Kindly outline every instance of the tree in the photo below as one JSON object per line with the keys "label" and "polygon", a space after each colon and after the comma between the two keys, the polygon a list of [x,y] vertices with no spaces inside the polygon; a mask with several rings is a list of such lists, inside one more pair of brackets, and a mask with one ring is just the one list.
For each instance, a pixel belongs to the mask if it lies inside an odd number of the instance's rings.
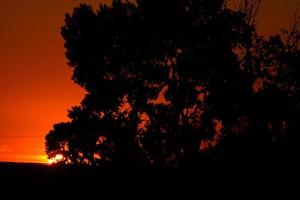
{"label": "tree", "polygon": [[[173,165],[189,162],[196,157],[201,149],[215,145],[220,138],[222,126],[225,134],[228,126],[234,122],[239,114],[239,100],[243,98],[239,82],[240,68],[233,50],[242,40],[241,32],[246,25],[240,12],[236,12],[227,8],[224,0],[174,0],[170,1],[146,0],[138,0],[135,4],[128,1],[114,0],[111,6],[101,4],[98,11],[94,12],[91,7],[83,4],[74,10],[72,15],[66,14],[65,23],[62,29],[62,35],[65,40],[66,55],[73,70],[73,80],[87,90],[87,94],[80,106],[70,111],[71,122],[55,125],[46,138],[47,153],[49,157],[60,152],[68,162],[80,164],[87,163],[93,164],[97,158],[102,161],[112,161],[120,164]],[[98,150],[99,137],[108,142],[105,146],[106,150]],[[67,148],[62,151],[60,144],[62,140]]]}
{"label": "tree", "polygon": [[239,0],[238,4],[236,5],[236,9],[243,13],[244,15],[246,24],[250,26],[255,26],[258,15],[264,2],[264,0]]}
{"label": "tree", "polygon": [[271,158],[275,160],[280,158],[285,160],[294,161],[294,157],[298,156],[300,139],[299,134],[299,126],[297,122],[299,117],[299,68],[298,70],[300,53],[299,44],[299,21],[296,14],[292,22],[291,28],[287,30],[283,30],[281,35],[276,35],[266,38],[255,33],[252,38],[248,51],[242,51],[240,58],[241,68],[243,72],[241,77],[245,85],[251,86],[247,93],[247,99],[244,99],[244,107],[245,114],[238,124],[234,128],[238,134],[234,136],[230,136],[223,140],[216,150],[217,154],[222,154],[224,155],[248,159],[251,154],[252,158],[270,161],[265,158]]}
{"label": "tree", "polygon": [[46,137],[46,152],[50,158],[58,154],[63,155],[62,163],[100,165],[108,163],[129,166],[172,166],[195,165],[199,160],[200,152],[209,151],[213,156],[221,153],[230,156],[235,152],[246,157],[250,155],[258,157],[281,145],[292,144],[296,148],[298,139],[299,91],[299,35],[296,29],[284,33],[292,35],[286,41],[279,35],[267,38],[257,35],[255,25],[255,18],[262,1],[243,1],[239,11],[234,11],[226,7],[226,2],[222,0],[139,0],[134,3],[128,1],[114,0],[111,6],[101,4],[98,11],[94,12],[90,6],[83,4],[74,10],[72,15],[67,14],[61,33],[65,41],[66,55],[73,70],[72,79],[86,90],[87,94],[78,107],[73,107],[69,112],[70,122],[56,124]]}

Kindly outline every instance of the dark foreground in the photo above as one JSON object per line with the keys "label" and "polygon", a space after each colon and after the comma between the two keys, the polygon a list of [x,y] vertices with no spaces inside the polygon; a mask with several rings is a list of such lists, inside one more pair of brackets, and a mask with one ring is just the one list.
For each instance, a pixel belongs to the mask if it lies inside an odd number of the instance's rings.
{"label": "dark foreground", "polygon": [[100,199],[118,197],[123,200],[126,197],[136,197],[140,199],[152,198],[157,199],[169,199],[173,197],[178,197],[181,199],[216,199],[218,196],[221,199],[263,199],[269,199],[273,198],[280,199],[300,199],[300,193],[299,174],[292,170],[283,170],[284,166],[277,167],[263,166],[258,163],[254,165],[247,165],[213,163],[200,167],[185,169],[112,169],[74,168],[56,167],[39,164],[30,164],[0,163],[1,197],[6,197],[1,199],[14,199],[18,197],[23,199],[27,198],[46,199],[50,198],[63,199]]}

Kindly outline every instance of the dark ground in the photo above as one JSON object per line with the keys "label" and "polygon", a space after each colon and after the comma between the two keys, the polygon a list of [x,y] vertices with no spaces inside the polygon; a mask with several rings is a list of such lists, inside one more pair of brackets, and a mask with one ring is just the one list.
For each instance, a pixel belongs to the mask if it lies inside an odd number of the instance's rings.
{"label": "dark ground", "polygon": [[164,197],[167,199],[174,197],[182,197],[179,199],[217,199],[245,199],[300,199],[300,192],[299,175],[292,170],[282,170],[279,173],[280,167],[261,166],[260,164],[254,165],[216,163],[191,169],[115,169],[102,169],[62,167],[56,167],[39,164],[0,163],[0,170],[1,192],[0,199],[34,199],[45,199],[50,198],[63,199],[99,199],[117,197],[136,197],[140,199],[151,198],[160,199]]}

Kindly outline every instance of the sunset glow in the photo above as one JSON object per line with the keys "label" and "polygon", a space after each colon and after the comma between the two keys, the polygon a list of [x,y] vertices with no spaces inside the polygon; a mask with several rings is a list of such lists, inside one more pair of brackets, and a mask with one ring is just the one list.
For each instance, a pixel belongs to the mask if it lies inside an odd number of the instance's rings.
{"label": "sunset glow", "polygon": [[70,0],[66,1],[54,0],[38,1],[40,0],[28,0],[24,1],[16,0],[0,0],[0,23],[1,27],[0,36],[0,40],[2,47],[0,50],[0,91],[1,95],[0,102],[0,162],[16,162],[47,163],[48,161],[45,152],[45,136],[52,127],[52,125],[58,121],[67,121],[67,110],[72,106],[79,104],[84,95],[84,91],[71,80],[71,75],[72,71],[67,65],[67,61],[64,55],[65,51],[60,33],[60,28],[64,22],[64,16],[66,12],[71,12],[73,8],[81,3],[87,3],[95,6],[100,2],[97,0]]}
{"label": "sunset glow", "polygon": [[[109,3],[111,0],[46,0],[42,1],[38,0],[28,0],[24,1],[16,0],[0,0],[0,24],[1,26],[0,37],[1,46],[0,51],[0,91],[1,95],[0,102],[0,162],[33,162],[53,164],[63,159],[63,156],[59,154],[49,160],[45,156],[45,136],[55,123],[68,120],[67,111],[71,106],[78,105],[85,94],[84,90],[79,87],[71,80],[72,70],[67,64],[63,42],[60,32],[60,28],[64,23],[64,16],[66,12],[71,12],[73,8],[81,3],[91,4],[94,8],[100,3]],[[287,27],[292,13],[300,4],[300,0],[266,0],[263,15],[259,16],[258,28],[262,34],[267,35],[273,34],[279,32],[280,28]],[[254,89],[261,89],[263,86],[261,82],[257,82]],[[162,97],[160,103],[168,103]]]}
{"label": "sunset glow", "polygon": [[59,154],[56,155],[52,158],[48,160],[48,164],[50,165],[55,164],[63,160],[64,159],[63,155]]}

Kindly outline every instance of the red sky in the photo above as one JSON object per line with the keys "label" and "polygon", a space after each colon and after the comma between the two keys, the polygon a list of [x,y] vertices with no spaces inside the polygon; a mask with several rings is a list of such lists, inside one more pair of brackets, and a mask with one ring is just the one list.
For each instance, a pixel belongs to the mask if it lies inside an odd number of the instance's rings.
{"label": "red sky", "polygon": [[[44,152],[44,137],[51,128],[54,123],[67,120],[67,109],[74,105],[79,104],[85,92],[70,80],[71,73],[71,69],[67,66],[64,54],[63,41],[60,35],[60,28],[64,21],[64,13],[73,11],[71,9],[81,3],[88,3],[96,6],[100,2],[108,2],[111,0],[15,0],[0,0],[0,92],[1,96],[0,101],[0,161],[29,162],[47,162],[46,156]],[[259,25],[261,32],[268,35],[277,32],[282,27],[286,27],[293,11],[300,6],[300,0],[265,0],[264,9],[260,16]]]}

